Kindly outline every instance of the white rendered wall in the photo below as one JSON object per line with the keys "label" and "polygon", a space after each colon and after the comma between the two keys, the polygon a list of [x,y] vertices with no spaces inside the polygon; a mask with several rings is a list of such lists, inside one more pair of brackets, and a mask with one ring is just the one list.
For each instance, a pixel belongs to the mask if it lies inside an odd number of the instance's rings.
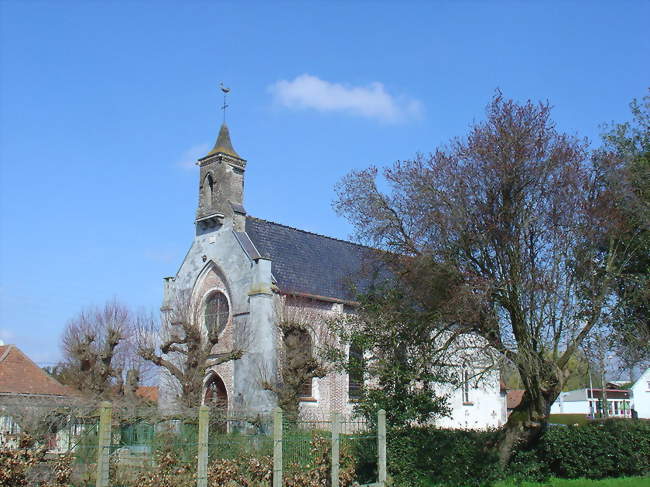
{"label": "white rendered wall", "polygon": [[437,419],[434,424],[443,428],[481,429],[496,428],[504,425],[503,408],[503,400],[500,393],[499,373],[494,370],[477,382],[470,381],[469,394],[469,402],[464,404],[462,386],[458,387],[451,386],[438,388],[437,392],[448,396],[449,404],[451,411],[451,416]]}
{"label": "white rendered wall", "polygon": [[631,388],[633,396],[632,399],[633,407],[637,412],[639,418],[650,419],[650,367],[640,377]]}
{"label": "white rendered wall", "polygon": [[589,405],[587,400],[577,401],[564,401],[561,403],[559,397],[553,404],[551,408],[551,414],[584,414],[586,415],[590,413],[589,409]]}

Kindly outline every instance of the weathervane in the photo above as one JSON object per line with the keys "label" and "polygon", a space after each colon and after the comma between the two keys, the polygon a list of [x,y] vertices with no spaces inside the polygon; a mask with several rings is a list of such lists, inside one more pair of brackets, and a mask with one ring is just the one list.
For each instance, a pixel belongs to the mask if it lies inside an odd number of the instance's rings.
{"label": "weathervane", "polygon": [[229,92],[230,92],[230,88],[225,87],[221,81],[220,83],[220,88],[221,90],[224,94],[224,100],[223,105],[221,108],[223,111],[223,121],[225,124],[226,118],[226,109],[227,109],[229,105],[227,105],[226,101],[226,97]]}

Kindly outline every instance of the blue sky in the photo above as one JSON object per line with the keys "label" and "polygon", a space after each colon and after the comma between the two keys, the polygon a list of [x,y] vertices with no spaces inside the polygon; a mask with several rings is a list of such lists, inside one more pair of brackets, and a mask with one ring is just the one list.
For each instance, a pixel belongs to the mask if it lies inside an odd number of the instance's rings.
{"label": "blue sky", "polygon": [[83,307],[115,297],[136,308],[157,309],[161,297],[162,277],[174,274],[191,242],[197,195],[197,170],[190,162],[213,145],[221,119],[219,81],[232,88],[228,120],[235,149],[247,160],[245,206],[251,215],[345,239],[351,228],[331,210],[334,183],[352,169],[408,158],[464,133],[472,120],[480,119],[496,87],[513,99],[547,99],[555,106],[554,117],[561,129],[597,140],[602,122],[627,120],[629,100],[644,95],[650,82],[650,37],[647,32],[650,2],[256,2],[20,2],[0,1],[0,339],[18,345],[41,364],[59,359],[59,335],[67,320]]}

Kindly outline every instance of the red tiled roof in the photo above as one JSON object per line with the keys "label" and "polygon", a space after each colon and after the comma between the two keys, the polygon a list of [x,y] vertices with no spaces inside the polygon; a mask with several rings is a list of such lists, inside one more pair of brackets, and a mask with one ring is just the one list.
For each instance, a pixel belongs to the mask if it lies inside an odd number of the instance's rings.
{"label": "red tiled roof", "polygon": [[517,407],[521,403],[525,390],[520,390],[514,389],[507,391],[507,409],[513,409]]}
{"label": "red tiled roof", "polygon": [[158,401],[158,386],[139,386],[136,391],[136,395],[146,400],[154,402]]}
{"label": "red tiled roof", "polygon": [[2,345],[0,348],[0,394],[22,394],[68,396],[74,395],[74,391],[70,388],[61,384],[47,374],[14,345]]}

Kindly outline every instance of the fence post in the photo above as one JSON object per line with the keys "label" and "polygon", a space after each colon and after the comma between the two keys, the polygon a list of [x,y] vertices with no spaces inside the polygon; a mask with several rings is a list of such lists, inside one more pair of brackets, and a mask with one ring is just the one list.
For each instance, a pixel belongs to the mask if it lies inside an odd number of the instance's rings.
{"label": "fence post", "polygon": [[331,487],[339,487],[339,478],[340,456],[340,430],[341,422],[339,413],[333,412],[331,418],[331,440],[332,444],[331,449]]}
{"label": "fence post", "polygon": [[387,478],[386,459],[386,413],[384,409],[378,410],[378,482],[383,487],[386,483]]}
{"label": "fence post", "polygon": [[209,407],[203,404],[199,409],[198,440],[198,453],[197,457],[198,461],[197,470],[197,487],[207,487],[207,475],[208,453],[209,414]]}
{"label": "fence post", "polygon": [[283,465],[282,451],[283,441],[282,437],[283,431],[283,416],[282,409],[278,407],[274,409],[273,416],[273,442],[274,446],[273,451],[273,487],[282,487]]}
{"label": "fence post", "polygon": [[112,404],[109,402],[105,401],[100,404],[100,415],[98,435],[98,454],[96,472],[96,487],[109,487],[109,460],[111,441]]}

